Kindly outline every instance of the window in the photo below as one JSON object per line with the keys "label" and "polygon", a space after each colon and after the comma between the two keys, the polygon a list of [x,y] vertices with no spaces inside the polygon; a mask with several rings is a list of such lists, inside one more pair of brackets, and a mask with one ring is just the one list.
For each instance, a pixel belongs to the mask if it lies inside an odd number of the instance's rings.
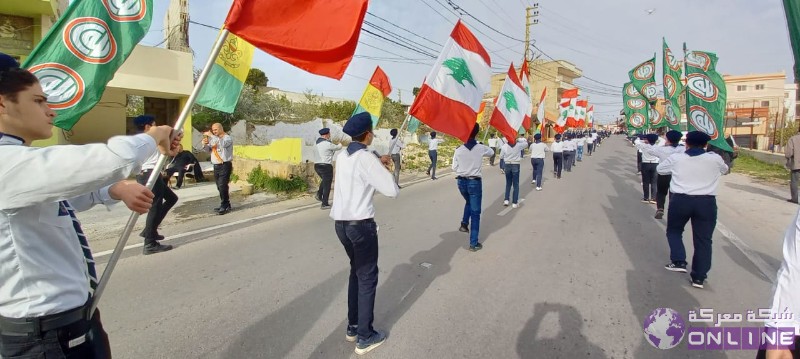
{"label": "window", "polygon": [[745,91],[747,90],[747,86],[745,85],[737,85],[737,91]]}
{"label": "window", "polygon": [[765,89],[765,85],[763,84],[757,84],[756,86],[755,84],[755,89],[758,90],[763,90]]}
{"label": "window", "polygon": [[761,107],[769,107],[770,105],[770,101],[761,101]]}

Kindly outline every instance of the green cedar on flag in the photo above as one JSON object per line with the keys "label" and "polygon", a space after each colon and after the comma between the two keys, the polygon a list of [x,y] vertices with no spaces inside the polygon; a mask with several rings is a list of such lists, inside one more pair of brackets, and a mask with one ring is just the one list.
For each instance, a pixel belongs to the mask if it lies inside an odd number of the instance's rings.
{"label": "green cedar on flag", "polygon": [[665,110],[664,119],[668,127],[674,130],[681,131],[681,127],[680,123],[681,117],[681,112],[679,103],[679,99],[683,91],[683,85],[681,81],[681,64],[673,54],[663,38],[663,82],[665,102]]}
{"label": "green cedar on flag", "polygon": [[39,80],[48,98],[48,104],[57,114],[54,125],[65,130],[71,130],[84,114],[91,110],[100,100],[107,84],[122,65],[138,43],[147,33],[150,27],[153,11],[153,0],[130,1],[108,0],[74,1],[26,60],[23,66],[33,73]]}
{"label": "green cedar on flag", "polygon": [[655,65],[656,56],[654,55],[652,59],[646,61],[633,68],[629,73],[630,80],[633,84],[638,92],[642,94],[646,98],[649,103],[654,104],[657,100],[657,91],[655,79],[656,70]]}
{"label": "green cedar on flag", "polygon": [[800,81],[800,68],[798,62],[800,59],[800,2],[795,0],[783,0],[784,9],[788,27],[789,36],[793,51],[795,64],[794,65],[794,70],[796,82]]}
{"label": "green cedar on flag", "polygon": [[638,91],[632,82],[627,82],[623,88],[623,92],[624,110],[626,118],[626,123],[629,127],[634,129],[638,132],[644,132],[648,127],[648,106],[647,102],[644,98]]}
{"label": "green cedar on flag", "polygon": [[685,59],[687,82],[686,86],[687,98],[687,115],[689,131],[701,131],[709,135],[712,139],[709,143],[725,151],[734,152],[725,139],[724,132],[724,118],[726,111],[727,92],[725,83],[722,77],[716,70],[717,56],[713,53],[698,51],[691,51],[686,54]]}

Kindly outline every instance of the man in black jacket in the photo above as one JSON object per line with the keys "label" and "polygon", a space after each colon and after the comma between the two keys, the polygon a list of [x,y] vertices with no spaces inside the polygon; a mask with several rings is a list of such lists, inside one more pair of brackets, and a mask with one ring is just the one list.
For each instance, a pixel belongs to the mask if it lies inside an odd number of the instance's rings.
{"label": "man in black jacket", "polygon": [[185,151],[182,145],[179,145],[178,149],[179,153],[174,158],[169,168],[166,169],[166,173],[167,179],[171,178],[175,172],[178,172],[176,187],[181,189],[183,182],[184,174],[187,172],[186,167],[191,164],[194,164],[193,169],[194,177],[196,182],[205,182],[206,180],[202,172],[202,169],[196,157],[189,151]]}

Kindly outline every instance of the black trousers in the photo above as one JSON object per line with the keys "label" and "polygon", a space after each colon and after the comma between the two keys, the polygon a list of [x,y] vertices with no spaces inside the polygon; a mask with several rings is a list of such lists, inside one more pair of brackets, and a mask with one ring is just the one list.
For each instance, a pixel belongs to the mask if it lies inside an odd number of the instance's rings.
{"label": "black trousers", "polygon": [[673,193],[670,200],[670,207],[667,214],[667,227],[666,234],[670,249],[670,261],[686,263],[686,253],[682,235],[686,224],[691,220],[694,250],[690,274],[693,279],[700,280],[705,280],[711,267],[712,253],[712,238],[717,220],[717,208],[715,196],[696,196]]}
{"label": "black trousers", "polygon": [[637,152],[637,173],[640,173],[642,170],[642,166],[641,168],[642,162],[642,152]]}
{"label": "black trousers", "polygon": [[[152,207],[147,214],[145,225],[143,232],[145,238],[144,241],[145,245],[153,243],[157,240],[158,234],[158,228],[171,208],[178,202],[178,196],[167,185],[163,178],[159,176],[156,181],[152,190],[154,195]],[[141,184],[146,184],[152,170],[147,170],[137,176],[137,182]]]}
{"label": "black trousers", "polygon": [[371,219],[359,221],[335,221],[335,231],[348,256],[350,265],[350,271],[348,289],[348,325],[358,325],[357,331],[359,339],[367,339],[373,334],[374,308],[378,278],[378,247],[377,224]]}
{"label": "black trousers", "polygon": [[642,190],[643,190],[643,199],[656,200],[657,170],[657,163],[642,163],[641,166]]}
{"label": "black trousers", "polygon": [[563,165],[563,152],[554,152],[553,154],[554,170],[555,175],[556,174],[557,178],[561,178],[561,174]]}
{"label": "black trousers", "polygon": [[575,151],[564,151],[563,154],[563,159],[562,159],[564,170],[568,171],[566,172],[571,172],[572,168],[572,166],[575,154]]}
{"label": "black trousers", "polygon": [[214,175],[217,187],[220,195],[221,203],[220,208],[230,208],[231,206],[229,196],[229,185],[230,179],[232,172],[232,162],[224,162],[221,164],[213,164]]}
{"label": "black trousers", "polygon": [[493,147],[489,147],[492,149],[493,153],[489,158],[489,162],[491,166],[494,166],[494,163],[496,158],[497,148]]}
{"label": "black trousers", "polygon": [[319,163],[314,165],[314,169],[317,174],[321,179],[321,183],[317,192],[317,197],[321,199],[322,205],[329,205],[329,197],[332,183],[333,179],[333,165],[328,164]]}
{"label": "black trousers", "polygon": [[[172,177],[175,172],[179,173],[178,174],[176,182],[176,188],[182,188],[184,176],[186,172],[185,165],[176,165],[164,171],[166,172],[167,180]],[[200,182],[205,180],[202,170],[199,163],[195,161],[193,168],[193,175],[196,181]]]}
{"label": "black trousers", "polygon": [[657,209],[664,210],[667,197],[669,193],[670,186],[672,175],[664,175],[658,174],[657,183],[657,195],[656,199],[657,205]]}
{"label": "black trousers", "polygon": [[[0,333],[0,358],[56,358],[79,359],[102,359],[111,358],[111,352],[108,337],[101,323],[99,311],[96,311],[90,322],[85,320],[59,328],[43,332],[24,335],[7,335]],[[70,348],[69,341],[86,334],[86,341]]]}

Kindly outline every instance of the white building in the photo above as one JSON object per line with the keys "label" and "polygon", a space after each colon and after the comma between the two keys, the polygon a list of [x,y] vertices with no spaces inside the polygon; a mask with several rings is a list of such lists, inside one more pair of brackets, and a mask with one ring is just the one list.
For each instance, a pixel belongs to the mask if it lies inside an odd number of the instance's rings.
{"label": "white building", "polygon": [[798,88],[797,84],[786,84],[784,89],[785,95],[784,103],[784,107],[786,110],[786,122],[791,122],[795,120],[798,114],[797,104],[798,106],[797,98],[797,94]]}

